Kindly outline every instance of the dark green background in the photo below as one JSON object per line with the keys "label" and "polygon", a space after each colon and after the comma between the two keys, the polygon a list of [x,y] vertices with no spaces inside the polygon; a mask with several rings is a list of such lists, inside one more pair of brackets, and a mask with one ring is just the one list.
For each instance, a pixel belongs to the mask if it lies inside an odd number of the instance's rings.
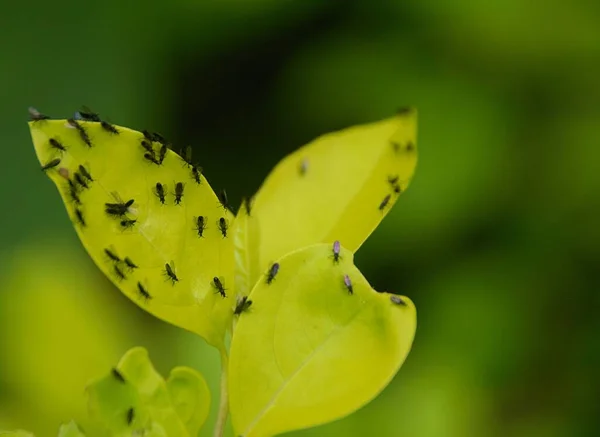
{"label": "dark green background", "polygon": [[[68,117],[84,103],[121,125],[159,131],[179,145],[191,144],[214,188],[226,187],[234,203],[256,190],[272,166],[286,154],[324,132],[389,116],[396,108],[410,103],[419,109],[419,165],[411,187],[357,255],[357,263],[376,289],[397,291],[412,297],[418,307],[419,325],[413,351],[392,384],[375,401],[346,419],[293,436],[600,436],[600,277],[600,174],[600,3],[582,0],[556,1],[306,1],[256,0],[148,2],[49,2],[35,0],[3,3],[0,21],[0,143],[2,150],[0,238],[2,284],[20,284],[12,264],[22,250],[52,254],[57,245],[80,261],[76,266],[61,266],[59,256],[52,260],[57,282],[73,268],[86,273],[99,288],[65,285],[61,290],[87,300],[93,293],[107,293],[102,311],[119,311],[127,316],[111,330],[120,336],[113,362],[130,346],[143,344],[162,373],[176,365],[189,364],[206,374],[216,398],[218,355],[202,341],[145,315],[107,283],[86,258],[52,183],[39,171],[26,124],[29,104],[56,117]],[[46,369],[53,356],[36,357],[36,346],[53,327],[14,314],[15,301],[37,306],[36,296],[16,285],[0,289],[0,428],[26,428],[42,436],[54,435],[59,424],[75,415],[67,409],[49,412],[45,404],[65,394],[40,390],[39,397],[24,394],[23,387],[36,385],[11,371],[29,359],[38,367],[40,380],[59,377]],[[14,342],[31,346],[31,354],[15,364]],[[81,346],[67,335],[59,339],[76,354]],[[62,322],[77,331],[71,313],[60,313]],[[28,326],[28,335],[16,338],[15,322]],[[40,260],[27,265],[27,275],[37,275]],[[208,435],[215,413],[215,401],[209,425],[202,435]]]}

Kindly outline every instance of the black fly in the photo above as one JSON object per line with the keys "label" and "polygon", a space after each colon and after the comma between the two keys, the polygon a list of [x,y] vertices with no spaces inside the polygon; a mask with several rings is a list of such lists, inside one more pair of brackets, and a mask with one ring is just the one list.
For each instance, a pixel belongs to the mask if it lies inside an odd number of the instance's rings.
{"label": "black fly", "polygon": [[131,426],[135,418],[135,411],[133,407],[130,407],[127,411],[127,423],[130,427]]}
{"label": "black fly", "polygon": [[155,195],[158,197],[161,204],[165,204],[165,192],[164,185],[159,182],[157,182],[155,188]]}
{"label": "black fly", "polygon": [[157,160],[154,154],[155,153],[153,153],[148,152],[144,154],[144,158],[149,161],[157,165],[160,165],[161,163],[161,162]]}
{"label": "black fly", "polygon": [[253,197],[247,198],[244,197],[242,200],[242,206],[245,210],[247,216],[250,217],[251,215],[252,208],[253,204]]}
{"label": "black fly", "polygon": [[203,233],[206,229],[206,218],[203,216],[197,216],[199,217],[195,218],[196,225],[194,229],[195,230],[197,231],[199,237],[203,237]]}
{"label": "black fly", "polygon": [[192,177],[197,184],[200,184],[201,182],[201,178],[202,168],[192,165],[191,168]]}
{"label": "black fly", "polygon": [[121,260],[118,255],[111,250],[105,247],[104,252],[110,260],[116,263],[120,263],[121,261]]}
{"label": "black fly", "polygon": [[140,282],[137,283],[138,292],[141,296],[141,297],[145,299],[146,301],[151,299],[152,298],[148,291],[147,290]]}
{"label": "black fly", "polygon": [[227,194],[225,189],[223,189],[219,192],[218,197],[220,204],[220,206],[224,209],[229,209],[228,198]]}
{"label": "black fly", "polygon": [[159,165],[162,164],[165,158],[167,150],[167,144],[162,144],[162,145],[159,151],[158,162]]}
{"label": "black fly", "polygon": [[252,304],[252,300],[249,300],[247,296],[238,296],[236,303],[236,308],[235,306],[234,313],[235,315],[239,315],[243,312],[248,310]]}
{"label": "black fly", "polygon": [[218,291],[215,291],[221,295],[221,297],[226,298],[227,296],[225,292],[226,290],[224,287],[223,283],[221,281],[218,277],[214,277],[212,283],[213,287]]}
{"label": "black fly", "polygon": [[78,208],[75,208],[75,215],[78,223],[83,227],[87,226],[86,225],[82,210]]}
{"label": "black fly", "polygon": [[271,284],[272,282],[275,278],[278,272],[280,267],[279,263],[274,263],[270,268],[268,273],[267,276],[267,284]]}
{"label": "black fly", "polygon": [[50,138],[49,141],[51,147],[58,150],[63,151],[63,152],[66,151],[66,147],[64,145],[54,138]]}
{"label": "black fly", "polygon": [[75,203],[79,205],[81,204],[81,199],[80,201],[78,190],[76,186],[72,180],[68,178],[69,193],[71,200]]}
{"label": "black fly", "polygon": [[83,105],[82,110],[81,110],[76,113],[76,117],[74,118],[78,118],[85,121],[95,122],[99,122],[100,118],[98,114],[92,111],[87,107]]}
{"label": "black fly", "polygon": [[89,186],[82,175],[80,173],[76,172],[74,174],[75,181],[82,187],[88,190]]}
{"label": "black fly", "polygon": [[121,220],[120,224],[123,229],[128,229],[133,227],[137,221],[136,219],[125,219]]}
{"label": "black fly", "polygon": [[105,121],[100,121],[101,127],[108,132],[112,134],[118,134],[120,133],[118,129],[113,125]]}
{"label": "black fly", "polygon": [[93,147],[89,136],[85,128],[77,121],[73,119],[68,119],[67,121],[69,125],[76,129],[78,131],[79,135],[84,143],[89,147]]}
{"label": "black fly", "polygon": [[222,234],[223,238],[227,237],[228,226],[227,222],[225,218],[221,217],[217,223],[218,223],[218,226]]}
{"label": "black fly", "polygon": [[31,121],[36,122],[50,119],[50,117],[39,112],[36,108],[30,107],[28,109],[29,116]]}
{"label": "black fly", "polygon": [[389,194],[384,197],[379,206],[379,210],[382,211],[384,210],[389,203],[391,198],[391,195]]}
{"label": "black fly", "polygon": [[181,203],[184,191],[184,185],[182,182],[178,182],[175,187],[175,194],[174,192],[175,198],[175,204],[179,204],[178,205]]}
{"label": "black fly", "polygon": [[192,159],[192,148],[191,146],[187,146],[183,149],[181,149],[180,154],[181,154],[181,158],[184,162],[186,164],[190,166],[193,166]]}
{"label": "black fly", "polygon": [[91,175],[85,168],[83,165],[79,165],[79,171],[83,177],[84,176],[89,182],[94,181],[94,180]]}
{"label": "black fly", "polygon": [[125,215],[127,212],[129,207],[134,203],[134,199],[131,199],[126,202],[112,203],[105,203],[105,211],[107,214],[120,217]]}
{"label": "black fly", "polygon": [[118,280],[121,281],[126,279],[126,276],[122,269],[119,266],[115,264],[113,267],[113,270]]}
{"label": "black fly", "polygon": [[124,257],[126,258],[123,260],[125,264],[130,270],[133,270],[139,267],[128,257]]}
{"label": "black fly", "polygon": [[170,281],[171,281],[173,285],[177,282],[179,281],[179,279],[176,274],[173,267],[168,263],[166,263],[165,266],[165,274]]}
{"label": "black fly", "polygon": [[61,159],[57,158],[54,159],[48,162],[41,167],[42,171],[46,171],[55,167],[59,165],[61,161]]}
{"label": "black fly", "polygon": [[154,155],[154,150],[152,146],[151,142],[150,142],[146,140],[141,140],[141,145],[146,151],[152,155]]}

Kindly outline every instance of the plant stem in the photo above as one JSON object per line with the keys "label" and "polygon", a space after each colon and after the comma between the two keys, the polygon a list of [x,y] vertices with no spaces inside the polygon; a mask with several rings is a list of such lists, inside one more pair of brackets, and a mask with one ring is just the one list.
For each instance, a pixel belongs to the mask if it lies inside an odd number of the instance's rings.
{"label": "plant stem", "polygon": [[219,412],[214,430],[213,437],[222,437],[224,432],[225,425],[228,414],[228,356],[224,347],[220,349],[221,361],[221,376],[220,399]]}

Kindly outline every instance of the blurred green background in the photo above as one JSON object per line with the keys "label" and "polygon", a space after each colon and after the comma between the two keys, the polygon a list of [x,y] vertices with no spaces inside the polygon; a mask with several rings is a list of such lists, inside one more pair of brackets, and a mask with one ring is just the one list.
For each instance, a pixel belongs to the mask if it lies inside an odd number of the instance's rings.
{"label": "blurred green background", "polygon": [[[206,375],[216,402],[218,385],[218,355],[200,339],[152,318],[122,296],[95,268],[80,245],[53,184],[39,170],[26,123],[29,104],[55,117],[68,117],[84,103],[119,125],[159,131],[179,145],[192,144],[214,188],[226,187],[234,202],[257,189],[271,167],[283,156],[321,133],[390,116],[396,108],[409,103],[418,107],[420,160],[414,182],[388,217],[357,254],[357,264],[376,289],[403,292],[416,302],[420,322],[411,355],[391,385],[373,402],[348,418],[292,436],[536,436],[600,436],[600,220],[600,3],[585,0],[532,2],[516,0],[465,1],[312,1],[250,0],[147,2],[51,2],[32,0],[3,3],[0,30],[0,143],[2,148],[0,244],[0,429],[25,428],[41,436],[55,436],[60,423],[74,418],[91,431],[82,392],[87,381],[111,367],[130,346],[143,345],[163,375],[176,365],[191,365]],[[214,401],[209,422],[200,435],[208,436],[217,412]]]}

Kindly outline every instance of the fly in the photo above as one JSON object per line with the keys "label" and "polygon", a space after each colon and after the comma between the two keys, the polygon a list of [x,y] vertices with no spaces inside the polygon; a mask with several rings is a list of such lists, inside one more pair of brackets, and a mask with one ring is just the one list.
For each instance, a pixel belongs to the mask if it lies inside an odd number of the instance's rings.
{"label": "fly", "polygon": [[40,112],[35,108],[33,107],[29,107],[28,110],[29,115],[30,119],[32,122],[36,122],[50,119],[50,117]]}
{"label": "fly", "polygon": [[128,257],[124,257],[126,258],[123,260],[125,264],[130,270],[133,270],[139,267]]}
{"label": "fly", "polygon": [[122,269],[116,263],[113,267],[113,270],[118,280],[121,281],[126,279],[126,276]]}
{"label": "fly", "polygon": [[152,298],[150,294],[147,290],[140,282],[137,283],[138,292],[146,301],[151,299]]}
{"label": "fly", "polygon": [[167,150],[167,144],[162,144],[162,145],[159,151],[158,162],[159,165],[162,164],[165,158]]}
{"label": "fly", "polygon": [[120,133],[118,129],[113,125],[107,122],[102,120],[100,123],[102,128],[109,133],[114,134],[116,135]]}
{"label": "fly", "polygon": [[223,238],[227,237],[228,226],[227,222],[225,218],[221,217],[218,222],[218,226],[222,234]]}
{"label": "fly", "polygon": [[137,219],[124,219],[120,221],[120,224],[123,229],[128,229],[133,227],[137,221]]}
{"label": "fly", "polygon": [[201,178],[202,168],[192,165],[191,168],[191,173],[194,180],[197,184],[200,184],[201,182]]}
{"label": "fly", "polygon": [[159,182],[157,182],[155,186],[155,194],[158,198],[161,203],[161,204],[165,204],[165,192],[164,185]]}
{"label": "fly", "polygon": [[278,272],[280,267],[279,263],[274,263],[270,268],[268,273],[267,276],[267,281],[266,279],[267,284],[271,284],[272,282],[275,278]]}
{"label": "fly", "polygon": [[68,119],[67,121],[69,125],[76,129],[78,131],[79,135],[82,140],[88,147],[92,147],[92,144],[89,136],[86,129],[77,121],[73,119]]}
{"label": "fly", "polygon": [[75,215],[78,223],[83,227],[87,226],[86,225],[82,210],[78,208],[75,208]]}
{"label": "fly", "polygon": [[54,159],[48,162],[41,167],[42,171],[46,171],[55,167],[59,165],[61,161],[61,159],[57,158]]}
{"label": "fly", "polygon": [[221,297],[226,298],[227,296],[225,292],[226,292],[226,290],[222,282],[218,277],[214,277],[212,283],[213,287],[218,291],[215,291],[221,295]]}
{"label": "fly", "polygon": [[176,274],[174,270],[174,266],[172,267],[169,263],[165,263],[165,274],[170,281],[171,281],[173,285],[177,282],[179,281],[179,279]]}
{"label": "fly", "polygon": [[404,306],[408,305],[407,304],[405,300],[404,300],[399,296],[395,295],[391,295],[390,298],[391,302],[397,305]]}
{"label": "fly", "polygon": [[334,263],[335,264],[339,263],[340,257],[340,243],[339,241],[335,241],[333,244],[333,248],[332,249],[333,253],[333,257]]}
{"label": "fly", "polygon": [[121,261],[120,257],[115,253],[111,250],[105,247],[104,252],[110,260],[116,263],[120,263]]}
{"label": "fly", "polygon": [[181,203],[184,191],[184,185],[182,182],[178,182],[175,187],[175,194],[174,192],[175,198],[175,204],[179,204],[178,205]]}
{"label": "fly", "polygon": [[62,151],[66,151],[66,147],[64,145],[54,138],[50,138],[49,141],[50,144],[52,148]]}
{"label": "fly", "polygon": [[247,296],[238,296],[235,309],[234,310],[234,315],[239,315],[243,312],[248,310],[252,304],[252,300],[249,300]]}
{"label": "fly", "polygon": [[345,286],[349,294],[353,294],[353,286],[350,277],[346,274],[343,279],[344,283]]}
{"label": "fly", "polygon": [[391,198],[391,195],[389,194],[384,197],[379,206],[379,210],[382,211],[384,210],[389,203]]}
{"label": "fly", "polygon": [[78,169],[82,176],[86,178],[89,182],[94,181],[94,180],[91,175],[86,169],[83,165],[79,165]]}
{"label": "fly", "polygon": [[227,194],[225,189],[223,189],[219,192],[218,196],[220,204],[220,206],[224,209],[229,209],[228,198]]}
{"label": "fly", "polygon": [[196,225],[194,229],[195,230],[197,231],[199,237],[203,237],[203,233],[206,229],[206,218],[203,216],[197,216],[199,217],[195,218]]}
{"label": "fly", "polygon": [[88,190],[89,186],[82,175],[80,173],[76,172],[74,174],[75,181],[82,187]]}

